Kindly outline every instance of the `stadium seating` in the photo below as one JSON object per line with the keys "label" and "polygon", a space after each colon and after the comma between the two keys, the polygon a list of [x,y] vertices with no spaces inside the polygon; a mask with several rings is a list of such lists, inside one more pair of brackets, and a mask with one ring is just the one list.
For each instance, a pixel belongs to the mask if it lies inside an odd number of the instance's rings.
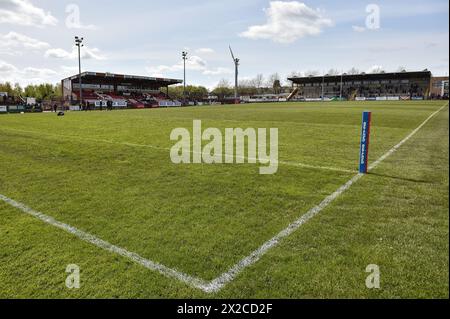
{"label": "stadium seating", "polygon": [[[145,108],[157,108],[161,105],[177,105],[180,103],[177,101],[173,101],[165,94],[161,92],[157,94],[143,93],[126,93],[126,95],[121,95],[121,93],[113,92],[102,92],[90,90],[83,90],[83,100],[93,104],[97,101],[104,100],[109,100],[115,102],[124,103],[125,101],[129,108],[134,108],[138,109]],[[74,92],[75,98],[77,101],[79,98],[79,92]]]}
{"label": "stadium seating", "polygon": [[141,102],[137,100],[133,99],[128,99],[128,103],[132,108],[136,108],[140,109],[145,108],[145,104],[144,104]]}

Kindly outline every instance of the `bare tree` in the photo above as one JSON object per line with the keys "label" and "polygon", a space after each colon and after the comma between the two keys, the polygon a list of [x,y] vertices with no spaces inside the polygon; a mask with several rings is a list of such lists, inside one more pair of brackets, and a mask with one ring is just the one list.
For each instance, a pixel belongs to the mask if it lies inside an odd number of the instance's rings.
{"label": "bare tree", "polygon": [[221,79],[217,85],[217,88],[230,88],[231,86],[230,81],[226,79],[222,78],[224,79]]}
{"label": "bare tree", "polygon": [[327,73],[327,74],[332,76],[335,75],[340,75],[341,73],[339,70],[335,69],[330,69]]}
{"label": "bare tree", "polygon": [[264,83],[264,78],[263,74],[257,74],[256,78],[254,80],[254,84],[255,86],[258,90],[259,91],[263,85]]}
{"label": "bare tree", "polygon": [[273,86],[276,81],[281,82],[280,77],[281,76],[277,73],[273,73],[275,74],[272,74],[268,77],[266,86],[269,87],[273,87]]}
{"label": "bare tree", "polygon": [[254,80],[253,80],[244,79],[239,82],[239,91],[241,95],[251,95],[249,96],[256,94],[256,88],[254,84]]}
{"label": "bare tree", "polygon": [[360,70],[354,67],[352,67],[347,73],[347,74],[352,75],[360,74],[361,73]]}
{"label": "bare tree", "polygon": [[239,81],[239,87],[246,88],[251,87],[251,83],[250,80],[246,79],[243,79]]}
{"label": "bare tree", "polygon": [[282,84],[280,80],[275,80],[273,86],[274,95],[275,94],[280,94],[282,90]]}
{"label": "bare tree", "polygon": [[281,89],[282,86],[281,83],[280,75],[278,73],[274,73],[269,76],[265,85],[265,87],[273,89],[273,93],[278,94],[278,93]]}
{"label": "bare tree", "polygon": [[221,79],[214,90],[213,89],[212,94],[218,95],[219,99],[223,99],[227,96],[231,96],[233,94],[233,90],[231,87],[231,83],[226,79]]}
{"label": "bare tree", "polygon": [[368,73],[374,73],[376,74],[383,73],[385,72],[383,68],[380,66],[374,66],[368,70]]}

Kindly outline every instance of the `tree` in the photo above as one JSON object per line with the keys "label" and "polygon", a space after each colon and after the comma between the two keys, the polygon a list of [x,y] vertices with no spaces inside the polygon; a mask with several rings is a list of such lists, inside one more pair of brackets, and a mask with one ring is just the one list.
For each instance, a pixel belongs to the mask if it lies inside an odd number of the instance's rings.
{"label": "tree", "polygon": [[190,99],[193,100],[201,100],[208,97],[208,90],[204,87],[200,86],[189,86],[185,89],[187,89],[187,93]]}
{"label": "tree", "polygon": [[13,90],[12,86],[10,82],[6,82],[3,84],[0,83],[0,92],[6,92],[9,96],[13,95]]}
{"label": "tree", "polygon": [[24,92],[24,96],[27,97],[32,97],[37,98],[37,94],[36,89],[34,85],[29,85],[25,87]]}
{"label": "tree", "polygon": [[220,100],[222,100],[227,96],[232,96],[233,94],[233,90],[230,83],[227,79],[221,79],[215,89],[212,92],[213,94],[218,96]]}
{"label": "tree", "polygon": [[54,86],[53,95],[55,99],[61,99],[62,97],[62,87],[61,83],[58,83]]}
{"label": "tree", "polygon": [[281,81],[278,78],[276,81],[275,79],[273,86],[274,94],[280,94],[282,89]]}
{"label": "tree", "polygon": [[300,71],[292,71],[288,76],[288,78],[301,77],[302,77],[306,74],[304,74]]}
{"label": "tree", "polygon": [[23,89],[20,85],[19,83],[15,83],[13,91],[13,96],[18,97],[23,95]]}
{"label": "tree", "polygon": [[376,74],[383,73],[385,72],[383,68],[380,66],[374,66],[370,69],[369,69],[368,73],[374,73]]}
{"label": "tree", "polygon": [[[49,100],[58,99],[62,97],[61,84],[59,83],[55,85],[48,83],[41,84],[37,85],[27,85],[24,89],[17,83],[16,83],[10,94],[16,97],[22,96],[23,97],[28,97],[35,98],[38,100]],[[1,84],[0,87],[1,89]]]}
{"label": "tree", "polygon": [[254,83],[256,88],[259,93],[261,88],[262,87],[264,82],[264,78],[263,74],[257,74],[256,78],[254,79]]}
{"label": "tree", "polygon": [[179,100],[183,99],[183,86],[170,86],[168,92],[169,92],[169,96],[170,98],[175,100]]}
{"label": "tree", "polygon": [[225,79],[221,79],[218,84],[217,87],[218,88],[231,88],[231,84],[230,84],[229,80]]}
{"label": "tree", "polygon": [[272,89],[274,94],[279,94],[280,91],[282,86],[280,76],[278,73],[271,74],[268,78],[266,86],[267,88],[271,88]]}
{"label": "tree", "polygon": [[[208,90],[204,87],[200,86],[187,85],[189,86],[186,86],[186,93],[187,97],[191,100],[201,100],[207,98],[208,94]],[[172,99],[179,100],[183,99],[183,93],[184,89],[182,85],[178,86],[169,87],[169,95]]]}
{"label": "tree", "polygon": [[257,91],[255,86],[254,85],[254,81],[245,79],[246,80],[241,80],[239,83],[239,91],[240,95],[246,95],[251,96],[257,94]]}
{"label": "tree", "polygon": [[326,73],[331,76],[339,75],[342,73],[336,69],[331,69]]}
{"label": "tree", "polygon": [[354,67],[352,67],[347,73],[347,74],[352,75],[356,75],[361,73],[360,70]]}
{"label": "tree", "polygon": [[280,75],[277,73],[273,73],[268,77],[266,86],[270,88],[271,88],[275,85],[274,84],[276,81],[281,82]]}

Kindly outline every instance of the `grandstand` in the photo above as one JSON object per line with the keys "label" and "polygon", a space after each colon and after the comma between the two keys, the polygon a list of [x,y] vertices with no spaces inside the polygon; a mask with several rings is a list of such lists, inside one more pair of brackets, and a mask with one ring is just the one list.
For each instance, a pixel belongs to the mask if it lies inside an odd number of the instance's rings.
{"label": "grandstand", "polygon": [[299,98],[308,100],[323,99],[333,99],[341,97],[348,100],[384,100],[429,99],[431,90],[432,76],[431,71],[425,70],[424,71],[412,72],[385,73],[367,74],[363,73],[359,74],[352,74],[298,77],[289,78],[293,85],[295,94]]}
{"label": "grandstand", "polygon": [[430,97],[434,99],[448,99],[449,97],[449,78],[450,77],[447,76],[443,77],[433,77],[432,79]]}
{"label": "grandstand", "polygon": [[[90,72],[85,72],[81,74],[82,90],[82,105],[86,103],[92,107],[99,108],[106,106],[107,101],[112,101],[115,108],[153,108],[160,107],[181,106],[181,103],[170,99],[168,88],[171,85],[181,84],[182,80],[118,74]],[[79,74],[74,76],[61,80],[62,88],[62,94],[65,105],[75,109],[80,105],[80,93]],[[161,90],[165,88],[166,93]]]}

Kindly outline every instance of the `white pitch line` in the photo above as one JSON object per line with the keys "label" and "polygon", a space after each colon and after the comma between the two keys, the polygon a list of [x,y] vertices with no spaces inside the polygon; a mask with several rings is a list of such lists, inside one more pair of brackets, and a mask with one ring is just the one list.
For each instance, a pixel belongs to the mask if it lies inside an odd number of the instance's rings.
{"label": "white pitch line", "polygon": [[312,165],[308,164],[300,163],[285,161],[278,161],[279,164],[293,166],[301,167],[305,168],[309,168],[319,170],[323,170],[334,171],[339,172],[352,173],[352,174],[356,172],[356,170],[352,170],[341,168],[336,167],[320,166]]}
{"label": "white pitch line", "polygon": [[450,104],[448,103],[447,103],[438,110],[432,114],[420,125],[403,140],[395,146],[385,154],[379,158],[379,159],[369,166],[369,170],[371,170],[375,168],[383,161],[388,157],[390,156],[399,148],[412,137],[421,129],[436,115],[446,107]]}
{"label": "white pitch line", "polygon": [[319,213],[338,197],[352,186],[357,181],[365,175],[362,174],[358,174],[319,204],[313,208],[271,239],[267,241],[260,247],[254,251],[248,256],[243,259],[226,272],[215,279],[210,283],[209,292],[217,292],[222,289],[225,285],[234,280],[236,276],[246,268],[257,262],[268,251],[278,245],[283,238],[287,237],[297,230],[301,226],[307,222]]}
{"label": "white pitch line", "polygon": [[[157,150],[167,151],[171,151],[170,148],[151,145],[149,144],[140,144],[128,142],[120,142],[102,139],[91,138],[89,137],[82,137],[74,135],[61,135],[53,134],[45,132],[38,132],[26,130],[7,128],[2,127],[0,129],[20,132],[32,134],[38,134],[45,135],[59,139],[63,138],[67,138],[82,141],[86,141],[97,142],[115,145],[121,145],[130,147],[143,148],[149,148]],[[336,167],[319,166],[298,162],[282,161],[278,161],[275,163],[288,166],[307,168],[319,170],[323,170],[340,172],[351,173],[355,173],[355,170],[352,170]],[[251,160],[258,161],[258,159],[250,158],[245,156],[241,156],[226,154],[221,154],[222,157],[229,158],[236,158],[243,159],[248,161]],[[191,154],[203,154],[202,152],[198,152],[191,150],[190,151]]]}
{"label": "white pitch line", "polygon": [[[25,205],[0,194],[0,200],[20,210],[25,213],[37,218],[44,222],[74,235],[84,241],[92,244],[100,248],[117,254],[127,258],[151,270],[156,271],[167,277],[174,278],[191,286],[207,293],[214,293],[219,291],[245,269],[260,260],[263,255],[276,246],[285,238],[289,236],[304,224],[314,217],[341,195],[349,189],[355,183],[365,175],[363,174],[357,174],[332,194],[325,198],[321,203],[310,210],[290,225],[239,262],[227,271],[215,279],[209,282],[202,279],[191,276],[150,260],[144,258],[135,253],[109,243],[95,236],[58,221],[51,217],[32,209]],[[446,104],[427,118],[424,122],[405,138],[372,164],[369,168],[371,170],[375,168],[382,162],[395,152],[400,147],[410,139],[437,114],[449,104]]]}
{"label": "white pitch line", "polygon": [[[236,276],[244,269],[257,262],[265,253],[279,244],[281,240],[289,236],[304,224],[321,212],[325,208],[333,202],[337,198],[349,189],[355,183],[365,175],[360,173],[352,178],[332,194],[327,197],[318,205],[309,210],[309,211],[261,246],[220,276],[211,282],[209,288],[210,292],[216,292],[220,290],[228,283],[235,279]],[[372,170],[378,166],[382,162],[394,153],[405,143],[411,138],[436,115],[448,105],[448,103],[429,116],[424,122],[405,138],[372,164],[369,169]]]}
{"label": "white pitch line", "polygon": [[156,271],[167,277],[174,278],[191,286],[205,291],[209,285],[206,281],[186,274],[170,268],[163,265],[144,258],[135,253],[129,251],[123,248],[114,245],[95,236],[64,223],[58,221],[54,218],[37,211],[21,203],[15,201],[1,194],[0,195],[0,200],[21,211],[38,219],[48,224],[61,229],[75,236],[84,241],[94,245],[100,248],[125,257],[151,270]]}

